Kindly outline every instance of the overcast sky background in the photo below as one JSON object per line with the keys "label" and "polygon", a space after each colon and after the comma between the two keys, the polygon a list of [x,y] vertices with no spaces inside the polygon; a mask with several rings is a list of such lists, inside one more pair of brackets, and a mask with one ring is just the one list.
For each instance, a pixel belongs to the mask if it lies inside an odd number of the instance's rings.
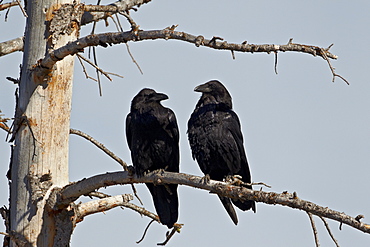
{"label": "overcast sky background", "polygon": [[[181,158],[180,171],[196,175],[203,175],[196,163],[192,160],[186,134],[188,119],[200,95],[193,91],[194,87],[212,79],[218,79],[227,87],[233,98],[234,108],[240,119],[253,181],[267,183],[273,187],[264,191],[296,191],[299,197],[353,216],[360,214],[365,216],[364,222],[370,223],[370,194],[369,190],[370,170],[370,87],[369,70],[370,62],[369,1],[275,1],[271,0],[251,1],[186,1],[154,0],[131,15],[143,30],[160,29],[179,23],[177,30],[207,37],[219,36],[232,43],[248,42],[258,44],[286,44],[291,37],[295,43],[327,47],[334,42],[330,51],[340,58],[332,63],[337,72],[350,82],[350,87],[338,78],[332,83],[332,75],[327,64],[322,58],[294,52],[278,53],[278,76],[274,71],[274,55],[235,53],[236,59],[232,59],[231,53],[202,47],[198,48],[192,44],[170,40],[143,41],[129,44],[132,52],[144,73],[140,74],[123,44],[105,48],[97,48],[99,66],[105,70],[123,75],[123,79],[115,77],[112,83],[102,77],[103,98],[99,96],[97,83],[85,78],[80,65],[76,60],[72,107],[71,128],[79,129],[91,135],[131,165],[130,155],[125,136],[125,118],[129,110],[131,100],[144,86],[169,95],[169,100],[162,102],[176,113],[180,131]],[[167,246],[302,246],[315,246],[310,222],[305,212],[277,205],[257,204],[257,213],[237,211],[240,225],[234,225],[216,196],[194,188],[179,186],[180,208],[179,223],[185,224],[180,234],[176,234]],[[86,217],[84,221],[78,224],[73,234],[71,246],[135,246],[150,220],[128,209],[116,209]],[[122,170],[118,164],[84,139],[71,135],[70,140],[70,182],[98,174]],[[19,77],[19,66],[22,61],[22,52],[0,57],[0,108],[7,117],[13,117],[15,86],[4,77]],[[370,243],[370,236],[344,225],[340,232],[338,223],[328,220],[331,229],[341,247],[367,247]],[[0,42],[24,35],[24,21],[19,9],[14,7],[10,12],[8,22],[4,22],[5,11],[0,12]],[[0,205],[8,205],[8,189],[5,175],[8,168],[10,148],[5,141],[5,131],[0,134]],[[166,226],[152,224],[145,239],[139,246],[154,246],[165,239]],[[315,217],[321,246],[335,246],[319,218]],[[137,185],[138,192],[147,209],[153,211],[152,201],[144,185]],[[113,195],[131,192],[130,186],[118,186],[102,191]],[[110,21],[107,29],[103,22],[98,23],[98,32],[115,31],[114,23]],[[82,28],[81,36],[86,35],[92,30],[90,25]],[[121,19],[125,29],[130,29],[125,19]],[[89,67],[89,75],[95,77],[94,71]],[[0,223],[0,232],[6,228]],[[111,3],[106,0],[101,4]]]}

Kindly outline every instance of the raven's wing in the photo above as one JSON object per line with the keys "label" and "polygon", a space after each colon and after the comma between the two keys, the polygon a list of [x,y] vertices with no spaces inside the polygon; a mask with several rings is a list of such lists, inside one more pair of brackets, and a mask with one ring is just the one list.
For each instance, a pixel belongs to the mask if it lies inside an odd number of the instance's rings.
{"label": "raven's wing", "polygon": [[[239,118],[235,112],[230,112],[232,121],[225,121],[231,123],[227,125],[230,133],[235,141],[237,148],[239,156],[240,163],[239,164],[238,170],[232,171],[233,175],[239,175],[242,177],[242,181],[246,183],[251,183],[251,177],[246,155],[243,143],[243,138]],[[256,213],[255,201],[247,200],[248,201],[232,200],[233,204],[240,209],[244,211],[251,209]],[[248,185],[242,185],[247,188],[252,189],[252,186]]]}
{"label": "raven's wing", "polygon": [[[154,149],[152,153],[157,153],[161,155],[155,163],[166,163],[157,165],[166,166],[165,171],[179,172],[179,130],[174,112],[168,108],[160,108],[156,114],[155,114],[162,130],[158,130],[160,134],[154,142],[158,142],[157,145],[153,145]],[[158,185],[150,184],[146,184],[152,195],[155,207],[161,222],[171,228],[178,218],[178,207],[177,184]]]}
{"label": "raven's wing", "polygon": [[[234,157],[234,162],[235,160],[238,165],[233,167],[231,170],[234,175],[241,175],[242,177],[242,181],[248,183],[252,182],[251,181],[251,177],[248,164],[243,142],[243,136],[241,131],[241,127],[239,119],[236,113],[232,111],[230,111],[230,117],[225,121],[229,134],[233,137],[229,137],[230,142],[231,142],[231,138],[235,143],[233,149],[234,150],[230,150],[232,154]],[[235,158],[236,154],[238,158]]]}
{"label": "raven's wing", "polygon": [[175,114],[171,109],[167,108],[163,108],[164,111],[161,111],[156,115],[159,123],[160,123],[163,132],[157,137],[165,142],[159,142],[162,155],[158,158],[163,161],[162,162],[166,163],[167,171],[175,172],[179,172],[179,131]]}
{"label": "raven's wing", "polygon": [[131,117],[132,119],[131,113],[129,113],[126,118],[126,138],[128,145],[131,151],[132,132],[131,121]]}
{"label": "raven's wing", "polygon": [[246,158],[242,156],[245,155],[243,144],[243,140],[239,120],[236,114],[233,111],[229,110],[227,111],[217,111],[213,113],[213,122],[211,130],[208,131],[208,145],[210,148],[212,153],[210,155],[218,158],[215,161],[225,172],[224,176],[237,174],[241,170],[242,159]]}
{"label": "raven's wing", "polygon": [[173,141],[172,147],[173,157],[173,162],[169,167],[168,171],[177,172],[179,172],[179,158],[180,160],[179,151],[179,131],[175,114],[174,113],[172,110],[168,109],[169,116],[168,117],[169,123],[167,126],[167,128],[171,134],[170,133],[170,137],[172,137]]}

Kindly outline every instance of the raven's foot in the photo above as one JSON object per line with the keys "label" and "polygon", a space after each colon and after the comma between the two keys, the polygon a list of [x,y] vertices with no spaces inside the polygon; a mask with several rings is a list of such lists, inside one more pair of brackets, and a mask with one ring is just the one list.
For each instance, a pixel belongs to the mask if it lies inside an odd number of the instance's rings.
{"label": "raven's foot", "polygon": [[204,184],[209,184],[210,180],[210,178],[209,174],[206,174],[205,176],[201,178],[200,182]]}
{"label": "raven's foot", "polygon": [[162,180],[161,178],[164,174],[165,170],[163,169],[157,169],[151,172],[151,174],[153,174],[156,178],[154,182],[153,180],[153,184],[155,185],[159,185],[162,184]]}
{"label": "raven's foot", "polygon": [[128,171],[127,169],[128,173],[128,176],[132,177],[133,176],[136,174],[135,168],[131,165],[127,167]]}
{"label": "raven's foot", "polygon": [[241,186],[241,185],[245,184],[242,180],[242,176],[238,175],[229,175],[225,177],[225,182],[230,184],[233,185]]}
{"label": "raven's foot", "polygon": [[161,168],[161,169],[154,170],[153,173],[161,175],[164,175],[165,169]]}

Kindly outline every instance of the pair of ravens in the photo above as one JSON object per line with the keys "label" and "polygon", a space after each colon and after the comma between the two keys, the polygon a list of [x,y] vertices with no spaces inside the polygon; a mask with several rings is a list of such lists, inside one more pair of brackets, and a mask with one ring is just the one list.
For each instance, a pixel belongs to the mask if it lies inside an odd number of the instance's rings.
{"label": "pair of ravens", "polygon": [[[194,91],[203,93],[188,122],[188,137],[190,144],[193,158],[197,160],[200,168],[207,178],[221,181],[228,176],[239,175],[244,183],[251,183],[251,177],[243,144],[243,138],[238,117],[232,109],[232,98],[223,84],[216,80],[212,80],[195,88]],[[167,95],[145,88],[140,91],[132,100],[130,112],[126,120],[126,136],[136,174],[140,176],[147,172],[159,169],[172,172],[179,172],[179,133],[175,115],[172,110],[161,105],[160,101],[168,99]],[[159,185],[148,183],[147,186],[153,198],[155,208],[162,224],[167,225],[170,229],[178,218],[178,207],[177,184]],[[251,209],[255,212],[255,201],[241,201],[219,196],[222,203],[234,223],[239,223],[232,203],[243,211]],[[243,185],[251,190],[251,186]]]}

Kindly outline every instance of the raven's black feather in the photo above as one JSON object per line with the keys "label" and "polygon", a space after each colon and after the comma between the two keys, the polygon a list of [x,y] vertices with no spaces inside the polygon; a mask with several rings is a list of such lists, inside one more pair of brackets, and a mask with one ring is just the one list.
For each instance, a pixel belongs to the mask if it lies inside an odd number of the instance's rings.
{"label": "raven's black feather", "polygon": [[[202,172],[207,175],[212,179],[221,181],[227,176],[241,175],[243,183],[251,183],[251,177],[247,160],[243,144],[243,138],[239,119],[236,113],[232,109],[232,99],[226,88],[218,81],[212,80],[195,88],[195,91],[203,93],[198,103],[188,122],[188,137],[192,151],[193,159],[196,159]],[[225,197],[219,197],[222,203],[235,224],[238,223],[237,216],[231,202],[243,211],[251,209],[255,212],[255,201],[247,201],[231,200]],[[251,189],[251,186],[244,186]]]}
{"label": "raven's black feather", "polygon": [[[154,90],[146,88],[140,91],[133,99],[131,105],[131,109],[126,119],[126,135],[128,144],[131,151],[131,158],[137,175],[141,176],[146,172],[162,169],[172,172],[179,172],[179,133],[175,115],[171,109],[163,107],[160,103],[161,100],[168,99],[167,95],[155,92]],[[155,208],[162,224],[167,225],[170,229],[178,218],[178,208],[177,185],[156,185],[147,183],[147,186],[153,198]]]}

